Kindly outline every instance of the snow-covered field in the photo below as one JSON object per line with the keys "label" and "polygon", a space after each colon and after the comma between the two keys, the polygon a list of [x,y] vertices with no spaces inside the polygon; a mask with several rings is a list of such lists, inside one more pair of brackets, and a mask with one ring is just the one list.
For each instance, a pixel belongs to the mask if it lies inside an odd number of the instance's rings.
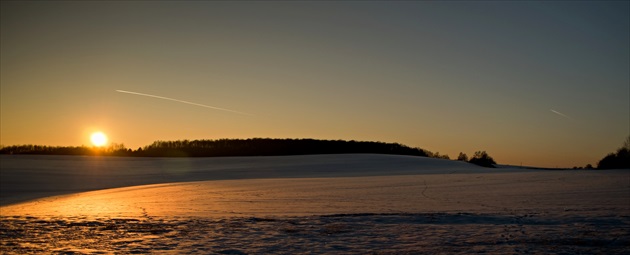
{"label": "snow-covered field", "polygon": [[460,162],[428,158],[390,155],[350,154],[272,157],[188,158],[114,158],[47,156],[0,156],[0,184],[1,198],[0,251],[4,254],[55,252],[104,254],[108,253],[291,254],[300,253],[371,254],[464,253],[617,254],[630,254],[630,170],[589,171],[541,171],[512,168],[487,169]]}

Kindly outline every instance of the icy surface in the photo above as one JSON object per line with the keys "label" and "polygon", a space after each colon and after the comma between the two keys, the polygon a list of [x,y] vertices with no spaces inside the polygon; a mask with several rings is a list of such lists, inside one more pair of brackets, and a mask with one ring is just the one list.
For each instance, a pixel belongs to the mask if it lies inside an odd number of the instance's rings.
{"label": "icy surface", "polygon": [[469,172],[488,172],[497,171],[461,162],[409,156],[362,154],[347,154],[341,155],[272,156],[266,157],[228,157],[206,158],[150,158],[116,157],[56,156],[0,155],[0,206],[53,195],[67,194],[85,191],[148,184],[210,180],[250,179],[263,178],[297,178],[371,176]]}
{"label": "icy surface", "polygon": [[[3,200],[22,201],[31,190],[40,190],[40,199],[0,207],[0,251],[4,254],[72,253],[79,254],[180,253],[205,254],[358,254],[477,253],[510,254],[534,253],[543,254],[630,254],[630,170],[594,171],[536,171],[510,168],[486,169],[459,162],[413,157],[381,155],[321,155],[317,156],[183,159],[77,158],[55,157],[42,159],[37,157],[2,158],[2,182]],[[95,190],[51,197],[60,186],[69,191]],[[122,187],[99,190],[88,183],[98,183],[104,187]],[[126,182],[141,186],[124,187]]]}
{"label": "icy surface", "polygon": [[426,213],[422,214],[371,214],[268,218],[176,218],[112,218],[90,219],[68,217],[43,219],[39,218],[18,217],[4,218],[0,226],[2,250],[4,254],[36,254],[48,252],[110,254],[154,253],[191,254],[360,254],[416,254],[423,253],[468,254],[472,253],[515,254],[533,253],[546,254],[626,254],[630,251],[629,218],[606,217],[587,219],[577,216],[557,218],[541,217],[537,215],[514,215]]}

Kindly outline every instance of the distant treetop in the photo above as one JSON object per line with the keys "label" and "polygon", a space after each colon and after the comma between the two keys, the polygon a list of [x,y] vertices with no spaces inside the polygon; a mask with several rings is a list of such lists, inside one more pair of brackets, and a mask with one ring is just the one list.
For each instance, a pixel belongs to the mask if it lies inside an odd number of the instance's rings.
{"label": "distant treetop", "polygon": [[106,148],[84,147],[62,147],[31,145],[19,145],[0,148],[0,154],[32,154],[55,155],[91,155],[128,156],[159,157],[209,157],[232,156],[267,156],[290,155],[324,154],[360,153],[395,154],[399,155],[430,156],[434,154],[419,148],[414,148],[397,143],[392,143],[357,141],[302,139],[287,139],[253,138],[251,139],[190,140],[164,141],[157,141],[136,150],[128,149],[121,144],[113,144]]}
{"label": "distant treetop", "polygon": [[489,156],[486,152],[487,151],[477,151],[472,158],[470,158],[469,162],[480,166],[494,168],[496,163],[493,158]]}
{"label": "distant treetop", "polygon": [[624,142],[623,146],[617,149],[616,153],[611,153],[606,156],[599,161],[597,168],[600,169],[630,169],[630,135]]}
{"label": "distant treetop", "polygon": [[228,156],[266,156],[289,155],[326,154],[357,153],[371,153],[404,155],[425,156],[429,155],[428,151],[418,148],[413,148],[396,143],[334,140],[298,139],[282,139],[260,138],[254,138],[250,139],[231,139],[209,140],[199,140],[157,141],[150,145],[144,147],[142,151],[133,152],[141,156],[170,156],[174,157],[183,156],[199,157]]}

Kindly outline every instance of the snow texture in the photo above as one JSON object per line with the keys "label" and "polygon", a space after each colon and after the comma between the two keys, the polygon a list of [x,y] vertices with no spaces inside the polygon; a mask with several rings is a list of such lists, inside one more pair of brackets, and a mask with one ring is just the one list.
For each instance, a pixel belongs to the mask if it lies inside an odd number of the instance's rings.
{"label": "snow texture", "polygon": [[2,206],[0,210],[0,251],[4,254],[72,253],[83,254],[155,253],[232,254],[326,254],[405,254],[428,253],[464,254],[472,253],[613,254],[630,254],[630,170],[589,171],[581,170],[547,171],[512,168],[487,169],[461,162],[419,157],[360,154],[272,157],[190,158],[114,158],[47,156],[1,156]]}

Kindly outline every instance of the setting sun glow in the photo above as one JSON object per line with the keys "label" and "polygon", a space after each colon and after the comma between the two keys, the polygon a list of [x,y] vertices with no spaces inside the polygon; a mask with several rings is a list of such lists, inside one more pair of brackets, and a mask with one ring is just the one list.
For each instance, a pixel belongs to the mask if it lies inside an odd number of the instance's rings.
{"label": "setting sun glow", "polygon": [[107,142],[107,137],[104,133],[100,132],[96,132],[92,134],[90,138],[93,145],[99,147],[104,146]]}

